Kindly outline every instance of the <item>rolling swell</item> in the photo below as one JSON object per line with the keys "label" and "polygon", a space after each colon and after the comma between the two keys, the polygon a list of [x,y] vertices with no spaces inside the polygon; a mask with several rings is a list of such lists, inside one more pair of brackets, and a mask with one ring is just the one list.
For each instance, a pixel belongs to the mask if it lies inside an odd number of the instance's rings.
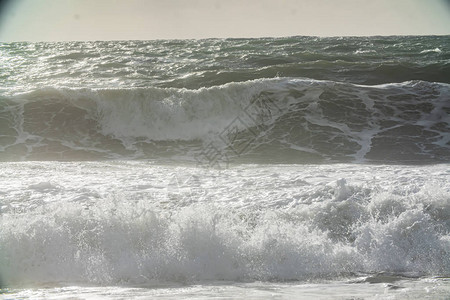
{"label": "rolling swell", "polygon": [[254,80],[196,89],[163,88],[89,89],[45,88],[11,96],[2,96],[0,112],[0,158],[5,161],[24,160],[119,159],[151,159],[164,157],[191,160],[211,145],[233,161],[244,162],[287,162],[302,163],[331,161],[340,162],[360,161],[409,163],[448,162],[450,158],[450,105],[449,101],[450,89],[448,84],[417,81],[370,86],[330,81],[292,78],[275,78]]}
{"label": "rolling swell", "polygon": [[30,91],[46,86],[78,88],[144,88],[151,87],[196,89],[221,85],[232,82],[242,82],[264,78],[272,78],[276,76],[308,78],[367,85],[371,85],[416,80],[450,83],[449,46],[450,36],[369,37],[341,37],[331,38],[301,37],[281,38],[181,40],[150,41],[35,43],[0,43],[0,53],[5,62],[0,70],[0,77],[3,81],[1,87]]}

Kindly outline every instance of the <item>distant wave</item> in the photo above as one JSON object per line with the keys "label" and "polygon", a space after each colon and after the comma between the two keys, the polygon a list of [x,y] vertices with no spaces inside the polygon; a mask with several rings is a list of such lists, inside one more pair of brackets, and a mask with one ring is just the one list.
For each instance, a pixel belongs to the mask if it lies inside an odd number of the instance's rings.
{"label": "distant wave", "polygon": [[420,52],[422,54],[431,53],[435,52],[433,53],[442,53],[442,50],[438,48],[433,48],[435,49],[430,49],[424,50]]}
{"label": "distant wave", "polygon": [[0,43],[0,56],[7,61],[0,70],[2,85],[1,89],[10,89],[26,91],[35,90],[44,86],[79,88],[146,88],[151,87],[196,89],[217,86],[232,82],[244,82],[255,79],[281,77],[309,78],[368,85],[417,80],[450,83],[450,36],[411,36],[383,37],[344,37],[328,38],[306,37],[242,39],[171,40],[149,41],[124,41],[40,43]]}
{"label": "distant wave", "polygon": [[[241,159],[264,159],[299,162],[322,161],[374,161],[407,163],[448,161],[450,157],[450,122],[449,111],[450,84],[415,81],[369,86],[329,81],[292,78],[275,78],[254,80],[192,90],[171,88],[91,89],[67,89],[45,88],[26,93],[3,97],[1,102],[0,153],[2,160],[42,159],[65,160],[75,157],[87,159],[134,158],[156,158],[160,156],[188,156],[200,152],[208,143]],[[242,146],[244,141],[249,141],[244,150]]]}

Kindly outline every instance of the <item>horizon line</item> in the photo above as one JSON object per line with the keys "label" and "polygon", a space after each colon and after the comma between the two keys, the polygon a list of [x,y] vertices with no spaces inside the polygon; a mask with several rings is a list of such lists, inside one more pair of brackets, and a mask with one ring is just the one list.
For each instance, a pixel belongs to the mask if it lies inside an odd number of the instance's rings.
{"label": "horizon line", "polygon": [[450,36],[450,33],[446,34],[394,34],[384,35],[380,34],[372,35],[298,35],[276,36],[247,37],[216,37],[194,38],[165,38],[143,39],[112,39],[106,40],[96,39],[74,40],[41,40],[37,41],[29,40],[20,40],[0,41],[0,43],[47,43],[70,42],[108,42],[113,41],[117,42],[134,41],[166,41],[170,40],[175,41],[190,41],[213,40],[234,40],[269,39],[280,39],[297,38],[301,37],[306,38],[362,38],[387,37],[434,37],[432,36],[441,37]]}

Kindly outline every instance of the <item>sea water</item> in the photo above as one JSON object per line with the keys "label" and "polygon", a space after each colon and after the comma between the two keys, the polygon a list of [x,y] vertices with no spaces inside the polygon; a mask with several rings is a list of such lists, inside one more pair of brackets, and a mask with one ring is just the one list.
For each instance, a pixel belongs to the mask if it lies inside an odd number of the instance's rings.
{"label": "sea water", "polygon": [[0,43],[0,268],[0,287],[4,299],[89,299],[202,298],[221,297],[225,298],[374,299],[446,298],[450,293],[450,57],[450,37],[404,37],[232,39],[40,43]]}

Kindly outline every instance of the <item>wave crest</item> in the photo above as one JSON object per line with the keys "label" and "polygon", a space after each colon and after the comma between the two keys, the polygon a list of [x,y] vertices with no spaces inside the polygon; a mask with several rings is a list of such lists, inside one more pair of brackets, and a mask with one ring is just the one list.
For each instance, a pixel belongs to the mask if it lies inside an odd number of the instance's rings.
{"label": "wave crest", "polygon": [[[6,160],[25,159],[68,159],[77,155],[88,158],[152,158],[164,153],[171,155],[182,155],[198,151],[212,143],[222,151],[231,151],[237,156],[258,158],[275,156],[273,150],[282,155],[281,160],[286,159],[301,162],[306,159],[349,161],[355,160],[392,161],[445,161],[449,159],[450,126],[448,97],[450,93],[449,85],[419,81],[371,86],[364,86],[345,83],[304,79],[276,78],[234,83],[195,90],[167,88],[109,89],[61,89],[45,88],[28,93],[4,98],[0,114],[2,123],[0,146]],[[236,142],[252,141],[245,150],[237,149]]]}

